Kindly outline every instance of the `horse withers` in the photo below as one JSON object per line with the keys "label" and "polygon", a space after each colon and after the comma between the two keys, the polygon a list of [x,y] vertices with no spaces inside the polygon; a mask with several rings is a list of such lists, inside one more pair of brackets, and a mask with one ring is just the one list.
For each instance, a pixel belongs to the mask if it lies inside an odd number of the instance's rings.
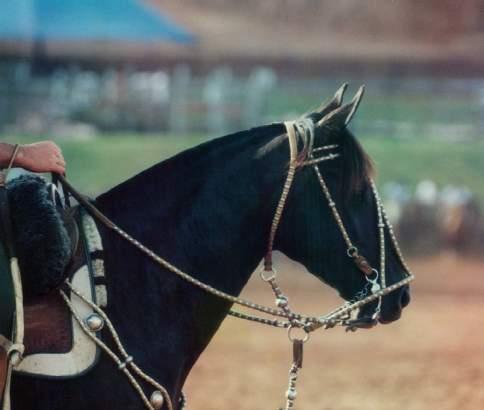
{"label": "horse withers", "polygon": [[[342,88],[329,103],[306,116],[314,125],[312,139],[296,139],[298,154],[305,153],[303,160],[312,166],[297,166],[275,231],[274,221],[286,184],[291,155],[285,126],[281,123],[259,127],[213,140],[181,153],[146,170],[96,198],[94,205],[121,229],[178,270],[187,273],[197,281],[228,295],[238,295],[259,263],[268,253],[268,239],[274,231],[272,248],[303,264],[310,273],[337,290],[345,300],[357,303],[374,293],[374,300],[360,308],[359,319],[388,323],[398,319],[409,300],[408,286],[402,286],[390,293],[380,293],[382,277],[375,278],[374,269],[380,277],[384,268],[387,289],[407,278],[407,270],[393,241],[391,231],[381,215],[377,195],[372,191],[372,163],[348,128],[360,101],[361,94],[349,104],[342,105]],[[179,408],[182,387],[193,365],[206,347],[231,308],[232,302],[183,279],[167,266],[162,266],[109,227],[99,224],[104,250],[104,258],[109,304],[105,309],[126,349],[139,367],[165,388],[175,408]],[[142,409],[145,405],[110,358],[102,355],[96,367],[80,377],[54,380],[32,378],[16,375],[12,383],[13,410],[39,409],[102,410],[109,408]],[[324,151],[324,147],[335,151],[330,160],[312,164],[308,153]],[[106,328],[101,332],[108,346],[115,348]],[[366,263],[356,264],[354,256],[362,256]],[[322,180],[330,196],[322,194]],[[321,178],[315,176],[314,164]]]}

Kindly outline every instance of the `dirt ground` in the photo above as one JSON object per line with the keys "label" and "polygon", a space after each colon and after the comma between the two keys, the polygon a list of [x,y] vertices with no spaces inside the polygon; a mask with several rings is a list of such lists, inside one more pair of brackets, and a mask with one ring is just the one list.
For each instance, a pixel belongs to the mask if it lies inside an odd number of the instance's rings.
{"label": "dirt ground", "polygon": [[[336,410],[429,410],[484,410],[484,262],[443,254],[424,260],[410,261],[417,278],[412,287],[412,301],[398,322],[368,331],[345,333],[343,329],[333,329],[313,334],[305,349],[304,364],[298,383],[297,409]],[[232,409],[237,410],[274,410],[283,405],[291,356],[291,347],[284,331],[228,318],[194,368],[185,388],[190,410]],[[281,273],[281,285],[290,296],[293,307],[306,313],[325,313],[341,302],[333,292],[303,272],[291,262],[280,258],[277,264]],[[270,291],[260,284],[255,274],[243,295],[257,301],[271,303]]]}

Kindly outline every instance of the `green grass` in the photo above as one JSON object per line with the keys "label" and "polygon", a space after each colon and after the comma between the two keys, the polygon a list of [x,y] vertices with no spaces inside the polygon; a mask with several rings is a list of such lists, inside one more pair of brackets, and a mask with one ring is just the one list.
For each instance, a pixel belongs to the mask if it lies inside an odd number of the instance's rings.
{"label": "green grass", "polygon": [[[96,195],[136,174],[144,169],[185,149],[203,142],[207,137],[192,135],[188,137],[182,137],[170,135],[152,135],[148,136],[122,135],[107,135],[88,140],[62,139],[56,141],[62,149],[67,163],[67,177],[78,189],[89,195]],[[0,138],[5,141],[24,143],[34,142],[34,138],[22,137]]]}
{"label": "green grass", "polygon": [[[459,143],[433,140],[424,138],[394,139],[379,137],[361,137],[361,141],[375,161],[378,173],[377,180],[379,184],[389,181],[398,181],[414,187],[422,179],[432,179],[441,187],[448,184],[467,186],[479,199],[484,206],[484,141],[463,142]],[[185,149],[197,145],[208,138],[200,135],[191,135],[187,137],[168,135],[137,136],[129,135],[108,135],[87,141],[62,139],[58,141],[63,150],[68,166],[68,178],[81,190],[91,195],[95,195],[124,180],[146,168]],[[33,141],[25,137],[19,137],[14,140],[23,143]]]}
{"label": "green grass", "polygon": [[413,187],[420,181],[424,179],[434,180],[441,189],[444,185],[450,184],[468,187],[478,198],[480,203],[484,205],[484,141],[463,142],[459,143],[422,138],[397,140],[374,137],[361,139],[363,144],[374,160],[377,168],[377,180],[379,184],[389,181],[397,181]]}

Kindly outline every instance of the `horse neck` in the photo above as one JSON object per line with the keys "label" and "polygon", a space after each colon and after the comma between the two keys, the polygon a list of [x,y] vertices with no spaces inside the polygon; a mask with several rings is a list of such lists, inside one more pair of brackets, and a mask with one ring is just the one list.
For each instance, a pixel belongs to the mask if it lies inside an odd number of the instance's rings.
{"label": "horse neck", "polygon": [[[277,144],[270,150],[261,150],[272,138],[284,130],[279,126],[272,126],[237,136],[231,136],[229,141],[219,140],[158,165],[96,199],[98,206],[125,230],[183,271],[212,286],[233,295],[239,294],[266,251],[271,221],[283,184],[288,162],[288,148],[286,143]],[[164,312],[156,319],[158,329],[168,330],[170,334],[183,334],[187,337],[176,341],[180,361],[185,365],[176,364],[180,385],[200,354],[207,345],[227,313],[231,305],[185,282],[172,273],[157,269],[143,256],[126,246],[112,245],[109,265],[127,280],[123,286],[130,290],[120,294],[119,300],[140,288],[140,300],[149,300],[151,312]],[[119,260],[119,252],[123,252],[124,260]],[[109,237],[109,243],[118,241]],[[157,294],[150,297],[154,288]]]}

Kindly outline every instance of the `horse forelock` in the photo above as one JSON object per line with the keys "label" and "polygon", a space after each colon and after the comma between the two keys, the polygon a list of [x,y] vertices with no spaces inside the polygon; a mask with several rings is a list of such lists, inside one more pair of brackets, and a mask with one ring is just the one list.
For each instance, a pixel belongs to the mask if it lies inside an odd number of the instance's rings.
{"label": "horse forelock", "polygon": [[[343,189],[347,197],[360,193],[368,184],[373,177],[375,173],[373,162],[371,158],[359,142],[351,132],[345,128],[342,130],[330,130],[317,144],[313,149],[322,146],[332,144],[337,144],[340,152],[341,173]],[[257,151],[257,157],[262,157],[268,154],[287,140],[283,129],[278,133],[274,137]],[[299,150],[298,155],[296,160],[302,165],[307,159],[311,148],[306,140],[298,140]],[[323,162],[320,167],[328,166],[328,162]]]}
{"label": "horse forelock", "polygon": [[[330,144],[334,144],[338,145],[338,151],[340,155],[337,161],[340,165],[340,170],[342,181],[342,187],[346,197],[349,198],[360,193],[364,188],[368,186],[369,181],[374,177],[375,172],[373,162],[371,158],[354,135],[347,129],[345,128],[341,130],[327,130],[319,140],[315,148]],[[327,162],[323,162],[320,166],[322,170],[325,166],[329,166]]]}
{"label": "horse forelock", "polygon": [[345,189],[348,194],[356,194],[362,191],[374,175],[374,166],[371,158],[351,132],[345,130],[345,134],[342,139],[343,140],[341,146],[342,150],[344,183]]}

